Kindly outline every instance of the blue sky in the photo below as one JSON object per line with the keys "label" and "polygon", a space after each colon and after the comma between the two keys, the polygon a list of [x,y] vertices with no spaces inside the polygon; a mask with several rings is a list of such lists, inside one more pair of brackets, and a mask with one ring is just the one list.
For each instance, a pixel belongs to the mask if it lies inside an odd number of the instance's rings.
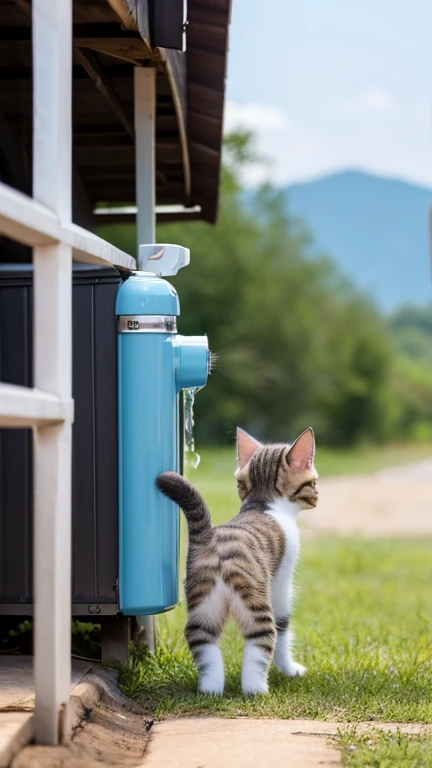
{"label": "blue sky", "polygon": [[243,125],[256,131],[258,150],[272,161],[270,168],[258,167],[249,169],[248,178],[251,184],[269,175],[277,183],[299,181],[347,168],[356,168],[432,186],[432,0],[307,0],[233,0],[227,86],[226,129]]}

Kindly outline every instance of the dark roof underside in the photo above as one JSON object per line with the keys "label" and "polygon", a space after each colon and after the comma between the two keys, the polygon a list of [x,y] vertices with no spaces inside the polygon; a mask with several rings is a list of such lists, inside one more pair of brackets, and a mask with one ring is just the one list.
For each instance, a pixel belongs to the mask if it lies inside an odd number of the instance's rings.
{"label": "dark roof underside", "polygon": [[[156,201],[158,205],[201,206],[201,214],[193,216],[212,221],[216,219],[218,194],[230,0],[188,0],[187,54],[152,48],[142,29],[132,17],[127,28],[106,0],[74,0],[73,120],[74,218],[89,227],[93,208],[100,203],[128,205],[135,204],[135,170],[133,114],[133,70],[136,65],[157,66],[156,166]],[[31,164],[32,94],[31,71],[31,4],[26,0],[0,0],[0,178],[27,193],[31,191]],[[129,6],[136,11],[136,0],[116,0],[111,4],[117,8]],[[141,19],[147,11],[147,2],[139,0]]]}

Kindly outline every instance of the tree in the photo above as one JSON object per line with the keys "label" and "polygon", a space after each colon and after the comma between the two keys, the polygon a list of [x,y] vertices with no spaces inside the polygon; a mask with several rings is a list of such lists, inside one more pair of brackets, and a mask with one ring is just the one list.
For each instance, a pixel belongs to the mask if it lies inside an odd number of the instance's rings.
{"label": "tree", "polygon": [[212,441],[232,440],[237,423],[263,439],[285,440],[310,424],[314,426],[319,437],[329,442],[348,443],[365,436],[379,437],[381,420],[379,412],[388,363],[389,347],[384,326],[374,309],[342,279],[328,258],[310,259],[311,238],[304,225],[287,215],[284,194],[267,186],[245,197],[239,182],[242,166],[254,158],[250,134],[229,135],[222,179],[220,213],[217,225],[213,228],[201,223],[168,225],[161,230],[161,239],[167,242],[182,242],[191,248],[192,266],[173,279],[182,303],[180,327],[184,333],[207,332],[218,362],[209,384],[196,400],[197,433],[201,439]]}
{"label": "tree", "polygon": [[[233,442],[237,424],[262,439],[287,440],[309,425],[313,426],[320,441],[337,444],[346,444],[365,439],[386,439],[403,422],[400,391],[395,387],[394,356],[387,329],[374,307],[342,277],[328,257],[312,257],[311,236],[304,224],[290,216],[284,193],[267,185],[253,192],[242,189],[241,180],[244,167],[256,159],[252,136],[247,132],[238,132],[227,137],[221,180],[220,213],[215,227],[199,222],[164,225],[158,229],[158,242],[179,242],[191,248],[191,265],[171,280],[179,292],[181,307],[179,330],[185,334],[207,334],[217,361],[208,384],[196,399],[196,431],[198,440],[210,442]],[[134,228],[122,226],[110,231],[109,238],[127,250],[134,247]]]}

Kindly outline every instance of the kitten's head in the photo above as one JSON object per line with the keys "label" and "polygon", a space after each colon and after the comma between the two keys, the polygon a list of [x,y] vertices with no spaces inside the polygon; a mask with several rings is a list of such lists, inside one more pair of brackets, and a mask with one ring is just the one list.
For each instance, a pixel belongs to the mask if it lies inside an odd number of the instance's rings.
{"label": "kitten's head", "polygon": [[304,432],[291,444],[262,444],[238,427],[237,432],[237,454],[238,468],[235,474],[239,496],[242,501],[252,492],[257,492],[271,499],[283,497],[297,503],[301,509],[308,509],[316,506],[318,495],[316,487],[317,473],[314,467],[315,443],[313,430],[309,428]]}

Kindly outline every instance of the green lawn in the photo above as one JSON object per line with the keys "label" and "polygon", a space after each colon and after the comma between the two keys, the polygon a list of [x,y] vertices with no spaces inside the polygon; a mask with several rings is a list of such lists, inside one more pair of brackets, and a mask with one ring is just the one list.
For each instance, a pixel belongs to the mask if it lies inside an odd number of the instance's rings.
{"label": "green lawn", "polygon": [[[293,619],[296,636],[296,659],[307,666],[308,672],[303,679],[287,680],[273,668],[270,675],[270,694],[246,702],[241,695],[240,676],[242,641],[234,625],[228,626],[221,641],[226,668],[226,691],[222,698],[198,696],[195,669],[183,638],[185,618],[184,605],[158,619],[159,645],[154,657],[137,650],[121,673],[121,683],[125,692],[135,698],[153,718],[194,714],[218,714],[224,717],[242,716],[292,718],[304,717],[354,723],[361,721],[432,722],[432,541],[365,540],[329,538],[304,539],[296,580],[298,596]],[[412,768],[432,765],[432,739],[370,734],[366,737],[344,732],[338,742],[343,752],[344,764],[353,768],[403,766]],[[208,501],[215,524],[231,516],[238,510],[234,478],[235,460],[234,451],[204,450],[199,469],[188,474]],[[429,446],[407,446],[342,453],[318,451],[317,466],[321,475],[334,474],[336,467],[342,472],[370,471],[427,457],[432,451]],[[182,561],[185,553],[185,532],[183,527],[182,542]]]}
{"label": "green lawn", "polygon": [[287,680],[273,668],[270,678],[270,695],[244,702],[240,688],[240,671],[242,642],[234,626],[228,626],[222,641],[227,675],[225,696],[221,699],[196,696],[196,674],[182,635],[185,618],[183,607],[159,619],[160,644],[155,656],[134,657],[122,673],[121,681],[125,691],[134,697],[155,717],[216,712],[227,717],[241,714],[262,717],[334,719],[340,721],[384,720],[398,722],[432,722],[431,618],[432,614],[432,541],[362,541],[328,538],[305,541],[297,576],[298,598],[294,613],[297,642],[296,658],[307,666],[308,672],[303,679]]}
{"label": "green lawn", "polygon": [[402,733],[399,729],[396,734],[388,733],[375,729],[365,734],[357,735],[355,729],[341,734],[332,741],[332,745],[342,749],[342,765],[351,768],[429,768],[432,764],[432,740],[429,735],[410,736]]}

